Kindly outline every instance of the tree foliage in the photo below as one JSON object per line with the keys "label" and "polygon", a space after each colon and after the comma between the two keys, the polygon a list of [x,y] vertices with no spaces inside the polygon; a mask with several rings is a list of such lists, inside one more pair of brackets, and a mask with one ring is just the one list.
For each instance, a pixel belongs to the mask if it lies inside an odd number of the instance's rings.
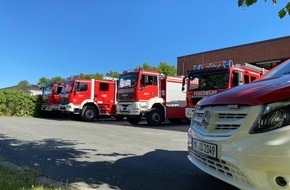
{"label": "tree foliage", "polygon": [[[287,14],[290,15],[290,2],[288,2],[278,13],[279,17],[282,18]],[[247,6],[247,7],[252,5],[256,3],[258,1],[256,0],[238,0],[238,6],[240,7]],[[273,4],[275,5],[277,4],[277,0],[272,0]],[[266,3],[267,0],[265,0]]]}
{"label": "tree foliage", "polygon": [[106,77],[118,78],[120,74],[121,73],[119,73],[115,71],[110,70],[107,74],[106,72]]}
{"label": "tree foliage", "polygon": [[27,92],[28,86],[30,85],[28,81],[27,80],[23,80],[19,82],[17,86],[18,86],[18,88],[25,92]]}
{"label": "tree foliage", "polygon": [[160,62],[158,66],[156,67],[152,66],[147,63],[144,63],[142,67],[143,68],[147,70],[149,70],[158,71],[158,72],[163,74],[167,76],[175,76],[177,74],[177,70],[175,66],[172,66],[165,62]]}
{"label": "tree foliage", "polygon": [[148,64],[149,63],[144,63],[141,67],[146,70],[149,70],[158,71],[158,68],[156,67],[154,67]]}
{"label": "tree foliage", "polygon": [[19,89],[7,89],[9,90],[4,90],[0,91],[0,115],[5,116],[32,116],[36,115],[35,111],[36,111],[35,107],[37,104],[37,96],[31,96],[31,95],[24,92],[23,90]]}
{"label": "tree foliage", "polygon": [[42,86],[49,83],[60,83],[65,81],[65,79],[59,76],[55,77],[54,77],[50,79],[49,79],[45,77],[41,77],[39,80],[39,83],[38,81],[37,85]]}
{"label": "tree foliage", "polygon": [[167,76],[175,76],[177,74],[177,70],[175,66],[172,66],[164,62],[160,62],[159,66],[158,67],[158,71],[161,73],[165,74]]}

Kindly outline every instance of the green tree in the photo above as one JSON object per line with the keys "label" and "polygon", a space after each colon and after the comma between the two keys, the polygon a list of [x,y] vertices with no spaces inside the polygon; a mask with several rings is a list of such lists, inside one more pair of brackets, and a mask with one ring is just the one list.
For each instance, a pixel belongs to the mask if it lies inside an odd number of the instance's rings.
{"label": "green tree", "polygon": [[104,75],[100,73],[95,73],[94,75],[94,79],[103,79],[104,77]]}
{"label": "green tree", "polygon": [[55,77],[54,77],[50,79],[49,79],[45,77],[41,77],[39,80],[39,83],[38,81],[37,85],[42,86],[49,83],[60,83],[65,81],[65,79],[59,76]]}
{"label": "green tree", "polygon": [[65,81],[65,79],[59,76],[55,77],[54,77],[50,79],[50,82],[53,83],[60,83]]}
{"label": "green tree", "polygon": [[121,73],[115,72],[117,71],[112,71],[110,70],[107,74],[106,72],[106,77],[118,78],[120,74]]}
{"label": "green tree", "polygon": [[[282,8],[278,13],[279,17],[282,18],[287,14],[290,15],[290,2],[288,2],[287,5]],[[238,6],[241,7],[247,6],[247,7],[252,5],[256,3],[258,1],[256,0],[238,0]],[[277,0],[272,0],[273,3],[276,7],[277,1]],[[266,3],[267,0],[265,0]]]}
{"label": "green tree", "polygon": [[103,79],[104,75],[103,77],[103,74],[99,73],[91,74],[85,74],[81,73],[80,75],[79,73],[79,77],[82,79]]}
{"label": "green tree", "polygon": [[148,64],[149,63],[144,63],[141,67],[146,70],[149,70],[158,71],[158,68],[156,67],[154,67]]}
{"label": "green tree", "polygon": [[167,76],[175,76],[177,72],[177,70],[175,66],[172,66],[165,62],[160,62],[158,67],[156,67],[152,66],[147,63],[144,63],[141,67],[147,70],[149,70],[158,71],[158,72],[163,74]]}
{"label": "green tree", "polygon": [[49,79],[45,77],[41,77],[39,80],[39,82],[37,84],[40,86],[42,86],[46,84],[50,83],[50,79]]}
{"label": "green tree", "polygon": [[84,79],[93,79],[94,77],[94,75],[92,74],[85,74],[81,73],[80,75],[79,73],[79,78]]}
{"label": "green tree", "polygon": [[164,62],[160,62],[159,66],[157,68],[160,73],[162,73],[167,76],[175,76],[177,74],[177,70],[175,66],[172,66]]}
{"label": "green tree", "polygon": [[17,86],[18,86],[18,88],[25,92],[29,92],[28,91],[30,85],[28,81],[27,80],[23,80],[19,82]]}

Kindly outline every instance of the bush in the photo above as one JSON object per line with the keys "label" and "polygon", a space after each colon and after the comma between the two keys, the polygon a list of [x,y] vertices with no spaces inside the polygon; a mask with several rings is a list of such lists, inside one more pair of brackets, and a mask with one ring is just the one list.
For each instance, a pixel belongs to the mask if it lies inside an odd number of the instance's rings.
{"label": "bush", "polygon": [[0,91],[0,115],[3,116],[38,116],[40,112],[40,102],[41,96],[32,96],[29,94],[23,92],[22,90],[18,89],[7,89],[9,90],[4,90]]}

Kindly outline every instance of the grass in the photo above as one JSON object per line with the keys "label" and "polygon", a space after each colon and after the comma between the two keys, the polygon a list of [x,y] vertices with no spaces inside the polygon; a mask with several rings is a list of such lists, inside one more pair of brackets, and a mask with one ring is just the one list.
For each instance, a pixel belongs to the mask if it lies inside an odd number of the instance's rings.
{"label": "grass", "polygon": [[39,180],[38,179],[39,173],[27,167],[24,167],[18,170],[13,170],[9,168],[2,166],[0,166],[0,189],[11,190],[69,190],[66,188],[67,189],[59,188],[51,188],[51,184],[40,184]]}

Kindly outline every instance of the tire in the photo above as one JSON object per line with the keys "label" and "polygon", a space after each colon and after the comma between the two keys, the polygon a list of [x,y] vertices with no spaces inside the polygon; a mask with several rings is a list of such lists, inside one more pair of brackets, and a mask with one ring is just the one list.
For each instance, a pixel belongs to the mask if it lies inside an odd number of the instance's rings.
{"label": "tire", "polygon": [[141,120],[141,118],[139,117],[127,117],[127,121],[131,124],[133,125],[137,125]]}
{"label": "tire", "polygon": [[164,116],[162,112],[158,109],[154,108],[156,109],[152,109],[147,115],[147,123],[152,126],[156,126],[161,124],[162,122],[163,120],[164,122]]}
{"label": "tire", "polygon": [[83,121],[92,121],[96,119],[98,114],[97,115],[97,111],[93,106],[87,105],[88,106],[84,106],[81,113],[81,117]]}

